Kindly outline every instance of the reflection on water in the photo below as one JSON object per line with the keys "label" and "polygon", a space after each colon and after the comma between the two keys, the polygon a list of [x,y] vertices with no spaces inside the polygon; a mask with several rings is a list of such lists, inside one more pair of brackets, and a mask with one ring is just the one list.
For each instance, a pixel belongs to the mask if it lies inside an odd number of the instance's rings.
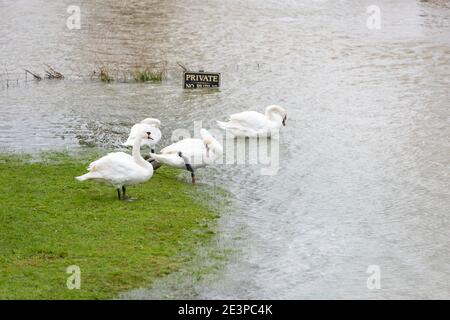
{"label": "reflection on water", "polygon": [[[225,166],[202,171],[201,178],[207,184],[224,186],[234,197],[233,209],[222,216],[220,241],[240,249],[216,280],[197,284],[191,296],[205,298],[448,298],[450,293],[449,278],[449,156],[450,7],[446,1],[378,1],[382,15],[382,30],[367,30],[366,25],[366,8],[372,1],[236,1],[120,1],[81,1],[82,30],[65,29],[66,9],[71,1],[5,0],[0,3],[1,86],[0,95],[0,150],[5,151],[34,151],[46,148],[77,147],[81,145],[118,146],[133,123],[149,116],[161,118],[166,145],[174,128],[193,128],[193,120],[202,120],[205,127],[215,128],[215,120],[225,120],[228,114],[251,108],[262,111],[267,104],[278,103],[289,111],[288,125],[282,132],[280,150],[280,170],[276,176],[261,176],[257,167]],[[161,84],[104,84],[91,82],[85,78],[101,62],[121,69],[156,61],[168,61],[169,79]],[[223,72],[223,89],[211,93],[182,91],[178,60],[192,68]],[[65,81],[22,82],[5,90],[5,78],[22,78],[24,68],[42,70],[42,63],[48,63],[67,76]],[[369,291],[366,287],[368,265],[380,265],[382,290]]]}

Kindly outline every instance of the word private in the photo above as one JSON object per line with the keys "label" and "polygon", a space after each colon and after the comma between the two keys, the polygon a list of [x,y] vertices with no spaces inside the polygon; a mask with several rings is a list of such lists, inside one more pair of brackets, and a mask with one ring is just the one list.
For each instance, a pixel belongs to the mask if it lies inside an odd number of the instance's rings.
{"label": "word private", "polygon": [[201,71],[197,72],[189,72],[184,72],[184,89],[209,88],[216,88],[220,87],[220,73],[205,72]]}

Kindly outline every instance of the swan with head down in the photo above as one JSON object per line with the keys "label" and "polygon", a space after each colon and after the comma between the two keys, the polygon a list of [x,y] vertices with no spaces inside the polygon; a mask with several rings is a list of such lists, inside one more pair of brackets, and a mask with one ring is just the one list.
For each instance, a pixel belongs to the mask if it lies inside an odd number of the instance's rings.
{"label": "swan with head down", "polygon": [[204,167],[213,164],[222,156],[223,148],[221,144],[205,129],[200,129],[201,139],[189,138],[181,140],[162,149],[160,154],[151,153],[150,156],[157,161],[174,168],[188,170],[191,174],[192,183],[195,184],[196,178],[194,169]]}
{"label": "swan with head down", "polygon": [[266,109],[264,114],[254,111],[245,111],[231,115],[228,122],[217,121],[218,126],[237,137],[248,137],[252,138],[261,137],[270,137],[273,132],[279,132],[282,126],[286,126],[287,114],[285,109],[276,105],[269,105]]}

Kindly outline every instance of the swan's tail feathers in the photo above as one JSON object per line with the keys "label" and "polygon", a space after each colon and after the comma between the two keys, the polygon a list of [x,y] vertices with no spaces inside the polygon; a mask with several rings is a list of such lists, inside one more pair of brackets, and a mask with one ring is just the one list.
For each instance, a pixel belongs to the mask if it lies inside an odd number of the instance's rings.
{"label": "swan's tail feathers", "polygon": [[232,133],[237,130],[241,130],[242,131],[247,129],[245,128],[243,128],[240,124],[233,122],[223,122],[217,121],[219,127],[226,131],[228,131]]}
{"label": "swan's tail feathers", "polygon": [[82,182],[83,181],[85,181],[91,178],[90,175],[90,173],[86,173],[88,174],[85,174],[81,176],[75,177],[75,179]]}
{"label": "swan's tail feathers", "polygon": [[89,172],[81,176],[75,177],[75,179],[82,182],[83,181],[85,181],[91,179],[99,178],[99,175],[97,173],[93,172]]}

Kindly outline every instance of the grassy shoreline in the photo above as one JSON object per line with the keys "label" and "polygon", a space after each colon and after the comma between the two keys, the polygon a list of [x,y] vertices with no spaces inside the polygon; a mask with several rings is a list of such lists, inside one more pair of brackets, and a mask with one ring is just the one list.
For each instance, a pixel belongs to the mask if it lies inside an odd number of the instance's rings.
{"label": "grassy shoreline", "polygon": [[[73,178],[84,172],[87,164],[96,157],[72,157],[63,153],[51,153],[34,162],[30,156],[0,155],[0,299],[104,299],[115,298],[117,294],[134,288],[147,287],[156,279],[179,270],[194,257],[198,247],[207,245],[214,235],[213,227],[219,215],[206,204],[192,198],[192,186],[176,179],[177,172],[164,167],[158,170],[150,182],[129,188],[130,195],[139,199],[133,202],[117,201],[114,188],[92,182],[80,183]],[[69,275],[66,271],[70,265],[79,265],[81,272],[81,289],[68,290],[66,283]]]}

